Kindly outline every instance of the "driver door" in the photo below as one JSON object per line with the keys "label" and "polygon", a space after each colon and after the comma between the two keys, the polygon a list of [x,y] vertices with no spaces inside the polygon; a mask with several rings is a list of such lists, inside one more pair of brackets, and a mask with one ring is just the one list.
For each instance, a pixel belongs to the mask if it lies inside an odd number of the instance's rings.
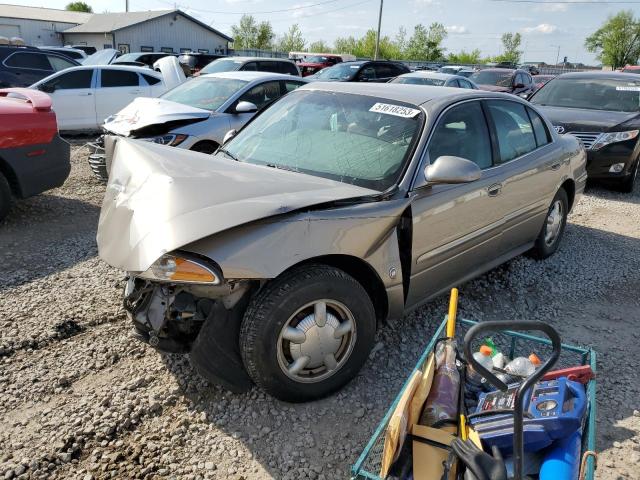
{"label": "driver door", "polygon": [[63,73],[51,79],[43,85],[47,90],[52,89],[51,96],[59,130],[72,130],[91,129],[96,127],[96,121],[94,77],[95,69],[82,69]]}
{"label": "driver door", "polygon": [[419,305],[435,295],[483,272],[499,264],[504,211],[501,205],[500,190],[501,179],[499,169],[494,168],[494,152],[484,110],[480,101],[467,101],[452,107],[444,112],[435,127],[427,149],[426,160],[420,168],[418,179],[422,179],[425,166],[442,156],[449,155],[465,158],[477,164],[483,172],[479,180],[462,184],[423,185],[412,192],[414,199],[412,203],[413,227],[411,280],[406,303],[407,308]]}

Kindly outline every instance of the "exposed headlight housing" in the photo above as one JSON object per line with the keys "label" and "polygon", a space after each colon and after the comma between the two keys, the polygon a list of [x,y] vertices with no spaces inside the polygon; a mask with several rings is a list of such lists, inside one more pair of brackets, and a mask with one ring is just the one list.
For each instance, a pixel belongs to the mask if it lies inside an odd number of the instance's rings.
{"label": "exposed headlight housing", "polygon": [[637,137],[640,131],[638,130],[627,131],[606,133],[601,134],[596,140],[592,146],[592,150],[597,150],[607,145],[614,143],[631,140]]}
{"label": "exposed headlight housing", "polygon": [[159,144],[171,146],[176,146],[178,145],[188,138],[188,135],[180,134],[168,134],[160,136],[141,139],[143,140]]}
{"label": "exposed headlight housing", "polygon": [[137,276],[144,279],[164,282],[187,283],[193,283],[219,285],[222,280],[222,276],[211,267],[203,262],[193,258],[187,258],[178,254],[165,254],[153,263],[150,268]]}

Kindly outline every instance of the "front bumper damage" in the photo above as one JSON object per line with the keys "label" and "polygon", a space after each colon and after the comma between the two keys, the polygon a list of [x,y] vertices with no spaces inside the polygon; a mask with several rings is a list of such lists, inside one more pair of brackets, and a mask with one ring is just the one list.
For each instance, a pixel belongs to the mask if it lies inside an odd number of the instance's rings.
{"label": "front bumper damage", "polygon": [[133,324],[136,337],[163,352],[189,354],[193,365],[205,378],[235,392],[248,391],[252,383],[244,368],[238,347],[238,336],[243,313],[252,287],[251,283],[243,281],[216,286],[184,285],[156,282],[130,276],[125,287],[124,307]]}

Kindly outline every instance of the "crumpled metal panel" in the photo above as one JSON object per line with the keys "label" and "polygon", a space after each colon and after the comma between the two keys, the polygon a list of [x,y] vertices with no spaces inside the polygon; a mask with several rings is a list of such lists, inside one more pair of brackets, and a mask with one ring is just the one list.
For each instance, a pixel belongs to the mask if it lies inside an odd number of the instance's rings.
{"label": "crumpled metal panel", "polygon": [[234,161],[222,155],[213,156],[126,138],[119,138],[114,148],[110,169],[110,176],[99,219],[97,242],[100,257],[114,267],[133,272],[145,271],[163,254],[195,241],[249,222],[332,201],[349,199],[379,193],[372,190],[323,178]]}

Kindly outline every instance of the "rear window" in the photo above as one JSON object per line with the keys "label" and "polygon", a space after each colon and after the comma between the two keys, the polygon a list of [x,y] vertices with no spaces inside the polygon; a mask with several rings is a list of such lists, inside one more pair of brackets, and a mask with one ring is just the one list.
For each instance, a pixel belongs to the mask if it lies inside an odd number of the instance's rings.
{"label": "rear window", "polygon": [[242,64],[242,60],[226,59],[219,59],[210,63],[203,68],[200,72],[201,74],[214,73],[233,71],[238,70]]}
{"label": "rear window", "polygon": [[16,68],[34,69],[43,70],[53,70],[45,54],[28,52],[16,52],[9,56],[4,62],[6,66]]}
{"label": "rear window", "polygon": [[444,86],[446,80],[436,78],[414,77],[409,76],[405,77],[397,77],[389,83],[410,84],[417,85],[440,86]]}
{"label": "rear window", "polygon": [[489,85],[505,87],[511,87],[512,73],[508,71],[503,72],[491,71],[481,71],[474,74],[469,78],[477,84],[485,85]]}
{"label": "rear window", "polygon": [[578,78],[564,78],[560,77],[547,84],[532,97],[531,102],[537,105],[611,111],[634,112],[640,111],[640,79],[636,81],[627,79],[595,78],[582,79]]}

